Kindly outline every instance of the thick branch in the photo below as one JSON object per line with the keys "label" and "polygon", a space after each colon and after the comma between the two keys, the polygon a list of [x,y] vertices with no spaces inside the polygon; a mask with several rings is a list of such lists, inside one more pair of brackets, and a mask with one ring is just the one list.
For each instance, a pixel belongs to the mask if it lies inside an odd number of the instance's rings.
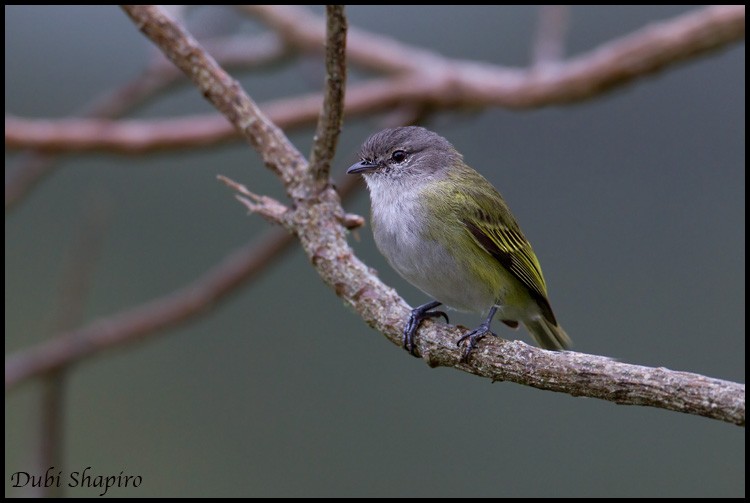
{"label": "thick branch", "polygon": [[[615,362],[606,358],[570,352],[558,353],[530,347],[520,342],[487,341],[474,354],[467,365],[460,362],[461,352],[454,344],[461,333],[458,329],[429,323],[418,333],[417,344],[421,355],[431,365],[450,366],[496,380],[508,380],[546,389],[611,400],[618,403],[655,406],[710,417],[744,425],[744,385],[729,383],[696,375],[662,369],[651,369]],[[321,193],[319,198],[299,199],[290,223],[314,266],[325,281],[372,326],[379,330],[393,342],[400,345],[402,324],[409,311],[408,306],[393,290],[382,283],[353,254],[346,241],[345,231],[336,216],[342,213],[338,198],[333,190],[328,189]],[[283,135],[272,147],[284,158],[294,157],[296,150]],[[315,185],[312,177],[301,177],[299,189],[311,191]],[[166,43],[163,38],[154,35],[153,40],[159,44]],[[245,109],[252,113],[261,113],[257,107]],[[255,121],[266,121],[266,117],[258,116]],[[212,71],[209,67],[191,71]],[[162,47],[167,52],[174,52],[168,47]],[[262,144],[253,143],[258,148],[264,148]],[[149,23],[146,16],[141,22]]]}
{"label": "thick branch", "polygon": [[[204,93],[242,132],[261,153],[267,165],[277,173],[296,202],[288,221],[316,269],[327,284],[368,323],[396,344],[401,345],[401,330],[409,308],[396,292],[382,283],[353,254],[346,241],[345,230],[340,223],[343,213],[336,193],[329,187],[316,198],[307,198],[315,186],[307,164],[283,134],[271,124],[239,86],[222,71],[187,34],[156,7],[125,7],[142,30],[179,66],[191,76]],[[744,426],[744,386],[687,373],[627,365],[601,357],[570,352],[553,353],[519,343],[486,338],[467,363],[460,363],[461,352],[454,344],[463,331],[427,321],[417,336],[417,346],[422,357],[432,366],[449,366],[495,380],[507,380],[545,389],[610,400],[617,403],[654,406],[718,419]],[[6,388],[42,368],[57,368],[72,360],[71,353],[79,357],[94,353],[98,344],[112,344],[124,340],[123,326],[128,328],[127,340],[134,340],[155,325],[179,322],[193,300],[200,309],[207,306],[212,296],[225,291],[225,282],[237,281],[240,275],[233,271],[228,277],[222,274],[208,282],[208,288],[199,292],[182,291],[178,299],[166,298],[148,307],[153,313],[125,313],[114,327],[103,322],[93,324],[89,328],[46,343],[43,351],[23,352],[6,360]]]}
{"label": "thick branch", "polygon": [[[534,69],[522,70],[461,60],[452,60],[437,54],[358,29],[351,29],[348,44],[348,55],[351,62],[381,71],[417,74],[430,78],[434,92],[423,98],[440,105],[490,105],[518,108],[538,107],[583,100],[629,82],[637,77],[648,75],[707,52],[717,50],[744,39],[745,7],[741,5],[706,7],[642,29],[561,64],[556,70],[541,77]],[[307,50],[323,46],[324,39],[324,21],[305,9],[288,6],[250,6],[249,10],[275,29],[291,44]],[[453,91],[441,100],[439,94]]]}
{"label": "thick branch", "polygon": [[745,385],[686,372],[621,363],[605,357],[573,352],[554,352],[527,345],[521,341],[509,341],[492,338],[483,343],[481,353],[473,357],[468,365],[457,364],[458,353],[454,342],[463,332],[455,329],[452,334],[428,339],[424,357],[432,366],[451,366],[497,381],[509,381],[549,390],[567,393],[572,395],[598,398],[621,404],[651,406],[718,419],[742,426],[745,424]]}

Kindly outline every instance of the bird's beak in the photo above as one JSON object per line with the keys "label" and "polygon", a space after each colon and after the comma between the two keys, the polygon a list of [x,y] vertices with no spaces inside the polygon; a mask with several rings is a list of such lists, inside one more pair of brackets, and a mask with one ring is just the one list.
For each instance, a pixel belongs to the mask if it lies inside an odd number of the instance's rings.
{"label": "bird's beak", "polygon": [[378,164],[366,161],[362,161],[358,162],[353,165],[347,169],[346,173],[349,174],[365,173],[373,170],[377,168]]}

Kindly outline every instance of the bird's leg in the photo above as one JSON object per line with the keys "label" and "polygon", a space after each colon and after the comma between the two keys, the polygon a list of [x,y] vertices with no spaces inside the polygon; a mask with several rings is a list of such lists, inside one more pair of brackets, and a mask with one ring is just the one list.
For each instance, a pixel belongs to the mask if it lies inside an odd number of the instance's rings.
{"label": "bird's leg", "polygon": [[403,346],[412,356],[417,356],[414,341],[414,336],[422,320],[442,316],[449,323],[448,315],[442,311],[429,311],[442,303],[437,301],[432,301],[413,309],[407,322],[403,332]]}
{"label": "bird's leg", "polygon": [[457,341],[457,346],[460,346],[463,341],[467,339],[470,340],[461,358],[461,362],[466,362],[472,350],[475,348],[477,341],[484,337],[487,333],[497,336],[491,330],[490,326],[491,322],[497,311],[497,307],[493,306],[490,310],[486,320],[474,330],[463,336]]}

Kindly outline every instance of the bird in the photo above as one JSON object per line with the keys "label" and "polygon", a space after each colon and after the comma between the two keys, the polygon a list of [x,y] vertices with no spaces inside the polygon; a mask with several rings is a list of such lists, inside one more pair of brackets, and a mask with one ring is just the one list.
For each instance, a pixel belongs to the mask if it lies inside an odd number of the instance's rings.
{"label": "bird", "polygon": [[540,347],[551,350],[563,350],[571,346],[571,339],[560,326],[549,302],[547,288],[538,259],[507,204],[495,187],[468,164],[450,142],[438,134],[423,127],[409,126],[382,130],[370,136],[360,147],[359,161],[346,170],[348,174],[362,174],[371,198],[371,227],[376,245],[391,267],[410,283],[434,299],[412,310],[403,330],[403,346],[411,355],[418,356],[414,338],[423,319],[442,317],[448,322],[447,313],[434,309],[441,305],[460,311],[481,313],[485,319],[478,327],[456,341],[459,346],[466,342],[462,357],[465,362],[480,339],[492,333],[491,322],[496,315],[505,325],[516,328],[522,323]]}

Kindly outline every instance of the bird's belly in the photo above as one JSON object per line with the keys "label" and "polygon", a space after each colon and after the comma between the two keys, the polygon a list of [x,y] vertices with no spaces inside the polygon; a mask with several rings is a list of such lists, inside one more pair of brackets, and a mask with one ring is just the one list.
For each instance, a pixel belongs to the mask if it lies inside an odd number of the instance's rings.
{"label": "bird's belly", "polygon": [[436,300],[459,311],[476,312],[486,312],[496,301],[502,292],[494,290],[492,286],[480,280],[471,269],[448,253],[442,245],[411,232],[385,232],[376,237],[376,242],[381,252],[396,271],[409,282]]}

